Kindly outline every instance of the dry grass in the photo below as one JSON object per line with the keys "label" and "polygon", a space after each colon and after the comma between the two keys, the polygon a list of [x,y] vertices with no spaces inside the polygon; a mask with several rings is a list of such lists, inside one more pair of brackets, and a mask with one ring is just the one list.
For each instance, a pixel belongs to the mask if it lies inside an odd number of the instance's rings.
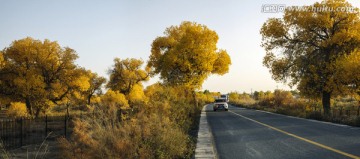
{"label": "dry grass", "polygon": [[60,146],[62,150],[63,158],[75,159],[100,159],[104,158],[111,159],[125,158],[130,159],[148,159],[157,158],[161,159],[174,158],[191,158],[194,151],[195,145],[194,141],[189,134],[197,116],[200,112],[200,108],[194,107],[193,94],[187,92],[180,88],[171,88],[160,86],[155,86],[157,87],[145,93],[151,100],[149,102],[129,106],[133,109],[125,110],[120,107],[111,107],[111,111],[109,111],[109,105],[101,105],[95,109],[95,113],[74,120],[74,127],[72,137],[68,140],[64,138],[59,139]]}
{"label": "dry grass", "polygon": [[[300,117],[331,122],[349,125],[354,126],[360,126],[360,118],[357,113],[359,108],[358,102],[353,99],[345,98],[338,98],[332,101],[331,114],[324,116],[320,101],[303,99],[301,98],[293,98],[289,92],[285,91],[276,90],[274,93],[268,92],[264,95],[259,97],[259,99],[255,103],[249,102],[248,98],[244,98],[244,95],[238,94],[231,96],[230,101],[232,104],[253,109],[257,109],[286,115]],[[243,98],[233,98],[238,96],[239,97],[243,96]]]}
{"label": "dry grass", "polygon": [[43,141],[40,145],[31,145],[23,146],[20,148],[10,150],[6,150],[2,143],[0,143],[0,157],[3,159],[49,159],[47,158],[56,159],[60,159],[59,154],[60,152],[58,147],[58,143],[55,141],[49,141],[48,138],[51,134],[50,132],[49,134]]}

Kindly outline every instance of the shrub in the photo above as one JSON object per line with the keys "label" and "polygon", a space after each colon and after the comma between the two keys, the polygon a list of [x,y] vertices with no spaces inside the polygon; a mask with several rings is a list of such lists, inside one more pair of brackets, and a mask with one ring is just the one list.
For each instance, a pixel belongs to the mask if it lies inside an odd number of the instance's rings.
{"label": "shrub", "polygon": [[174,123],[167,118],[154,114],[145,114],[141,112],[131,119],[123,122],[113,122],[117,119],[113,119],[111,115],[106,115],[106,111],[99,111],[94,118],[89,116],[74,121],[74,131],[71,140],[61,139],[59,140],[60,146],[63,150],[64,158],[114,158],[164,158],[179,158],[185,156],[189,153],[188,144],[190,141],[186,134]]}
{"label": "shrub", "polygon": [[10,106],[7,112],[7,116],[9,117],[16,118],[27,117],[28,115],[28,113],[27,108],[25,104],[20,102],[12,102],[11,101]]}
{"label": "shrub", "polygon": [[111,109],[115,109],[120,108],[122,109],[126,109],[129,108],[128,101],[125,97],[125,95],[117,91],[108,90],[103,96],[102,95],[101,102],[105,105],[111,107],[115,107]]}
{"label": "shrub", "polygon": [[63,151],[63,158],[82,158],[86,159],[97,158],[142,158],[146,159],[157,158],[191,158],[195,147],[194,142],[189,134],[195,121],[194,117],[199,116],[202,106],[196,107],[194,103],[194,93],[182,87],[170,87],[159,84],[155,84],[148,87],[144,93],[147,98],[152,100],[144,102],[140,109],[134,113],[128,113],[128,118],[121,118],[124,106],[128,107],[133,107],[133,102],[130,102],[130,106],[126,104],[127,99],[121,94],[111,91],[107,93],[102,97],[102,101],[93,114],[74,120],[74,126],[73,133],[70,140],[63,138],[58,140]]}
{"label": "shrub", "polygon": [[291,105],[294,101],[294,99],[290,91],[276,90],[275,90],[273,94],[274,94],[274,96],[273,100],[275,105],[278,106],[287,106]]}
{"label": "shrub", "polygon": [[241,94],[240,94],[236,92],[231,92],[229,95],[229,101],[234,104],[244,106],[249,106],[254,105],[256,101],[252,98],[251,99],[250,95],[245,93]]}
{"label": "shrub", "polygon": [[357,117],[353,120],[353,125],[356,126],[360,126],[360,117],[359,116]]}
{"label": "shrub", "polygon": [[203,105],[214,102],[215,100],[214,95],[211,93],[204,92],[206,93],[201,92],[197,92],[196,95],[198,102],[200,105]]}
{"label": "shrub", "polygon": [[319,120],[323,120],[323,116],[321,112],[319,111],[312,111],[314,112],[310,112],[306,114],[306,118],[311,119]]}

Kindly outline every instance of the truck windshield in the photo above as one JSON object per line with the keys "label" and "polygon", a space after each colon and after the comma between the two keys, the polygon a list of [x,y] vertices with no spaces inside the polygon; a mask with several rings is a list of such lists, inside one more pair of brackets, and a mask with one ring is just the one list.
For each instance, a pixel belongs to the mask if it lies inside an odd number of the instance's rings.
{"label": "truck windshield", "polygon": [[226,99],[216,99],[215,101],[216,103],[221,102],[226,102]]}

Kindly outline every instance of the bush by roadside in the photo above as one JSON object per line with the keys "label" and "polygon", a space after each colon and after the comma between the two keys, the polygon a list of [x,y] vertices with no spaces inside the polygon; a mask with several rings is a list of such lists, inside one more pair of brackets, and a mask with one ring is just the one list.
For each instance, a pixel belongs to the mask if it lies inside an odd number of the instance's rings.
{"label": "bush by roadside", "polygon": [[260,92],[254,93],[253,98],[249,94],[243,93],[244,94],[232,93],[230,95],[230,103],[234,105],[247,108],[267,111],[275,113],[298,117],[311,119],[330,122],[349,125],[354,126],[360,126],[359,106],[356,106],[356,102],[347,98],[342,98],[332,101],[333,105],[331,115],[327,116],[324,116],[321,106],[319,101],[309,100],[297,97],[294,97],[290,91],[275,90],[274,92]]}
{"label": "bush by roadside", "polygon": [[[101,103],[95,109],[94,113],[82,117],[75,120],[73,133],[70,140],[63,138],[59,140],[60,146],[63,151],[64,158],[139,158],[191,158],[194,152],[196,141],[193,135],[196,127],[201,109],[203,105],[196,104],[196,98],[194,93],[182,87],[174,87],[164,86],[160,84],[155,84],[150,86],[144,91],[145,97],[152,100],[144,100],[139,103],[129,103],[125,108],[124,104],[111,103],[116,100],[106,100],[106,103]],[[109,111],[109,106],[111,106],[111,111]]]}

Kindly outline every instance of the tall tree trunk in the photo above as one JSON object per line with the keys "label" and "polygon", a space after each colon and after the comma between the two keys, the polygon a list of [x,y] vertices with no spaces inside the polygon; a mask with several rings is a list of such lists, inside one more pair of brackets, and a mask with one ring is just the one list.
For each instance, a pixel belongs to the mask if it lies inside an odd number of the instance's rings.
{"label": "tall tree trunk", "polygon": [[358,118],[360,115],[360,101],[358,101],[358,105],[357,114]]}
{"label": "tall tree trunk", "polygon": [[28,110],[28,112],[30,115],[31,117],[33,114],[33,112],[31,103],[29,98],[26,98],[25,101],[26,106]]}
{"label": "tall tree trunk", "polygon": [[68,117],[69,115],[69,109],[70,103],[67,103],[66,106],[66,111]]}
{"label": "tall tree trunk", "polygon": [[38,118],[40,114],[41,109],[39,108],[37,108],[35,114],[35,118]]}
{"label": "tall tree trunk", "polygon": [[331,104],[330,101],[331,97],[331,93],[327,91],[323,91],[322,94],[322,103],[324,111],[325,116],[326,115],[329,115],[330,113],[330,111],[331,107],[330,109]]}
{"label": "tall tree trunk", "polygon": [[91,99],[92,95],[88,95],[87,100],[87,104],[90,105],[91,101]]}
{"label": "tall tree trunk", "polygon": [[196,92],[194,89],[192,92],[193,96],[194,104],[196,107],[197,109],[199,107],[197,97]]}

